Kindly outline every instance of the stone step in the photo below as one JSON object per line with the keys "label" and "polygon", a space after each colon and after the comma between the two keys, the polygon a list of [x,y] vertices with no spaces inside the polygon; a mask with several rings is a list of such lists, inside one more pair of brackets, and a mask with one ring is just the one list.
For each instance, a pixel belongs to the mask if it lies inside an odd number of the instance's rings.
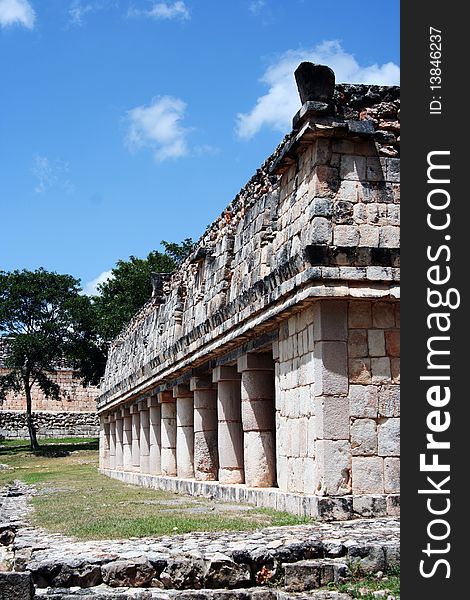
{"label": "stone step", "polygon": [[59,589],[55,588],[38,589],[35,599],[52,600],[156,600],[352,600],[349,595],[331,591],[314,591],[307,594],[299,593],[293,593],[265,588],[254,588],[239,590],[228,590],[224,589],[212,590],[188,590],[184,591],[172,590],[167,591],[146,589],[147,590],[138,590],[134,588],[114,588],[101,585],[96,587],[84,589],[80,588]]}
{"label": "stone step", "polygon": [[351,573],[346,563],[331,559],[314,559],[310,560],[304,560],[293,563],[285,563],[282,565],[284,570],[284,586],[287,591],[292,592],[300,592],[317,589],[325,586],[332,582],[338,583],[350,577]]}

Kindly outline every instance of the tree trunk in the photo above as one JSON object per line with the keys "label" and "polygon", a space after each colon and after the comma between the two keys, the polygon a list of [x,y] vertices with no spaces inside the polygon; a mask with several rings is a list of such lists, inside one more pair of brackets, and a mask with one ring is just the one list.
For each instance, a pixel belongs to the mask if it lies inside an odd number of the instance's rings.
{"label": "tree trunk", "polygon": [[24,383],[25,392],[26,398],[26,420],[30,438],[31,448],[34,451],[39,449],[39,445],[37,439],[35,427],[32,417],[32,408],[31,387],[29,382],[29,378],[25,378]]}

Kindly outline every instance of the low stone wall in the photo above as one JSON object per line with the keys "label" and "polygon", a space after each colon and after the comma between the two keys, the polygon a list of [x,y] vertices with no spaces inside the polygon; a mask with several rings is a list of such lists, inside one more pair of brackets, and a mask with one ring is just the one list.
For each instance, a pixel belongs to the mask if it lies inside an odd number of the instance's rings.
{"label": "low stone wall", "polygon": [[[99,433],[99,421],[96,413],[88,412],[44,412],[33,412],[33,417],[38,437],[42,438],[65,437],[98,437]],[[29,437],[26,422],[26,416],[24,412],[16,411],[0,411],[0,436],[4,436],[7,439],[26,439]]]}
{"label": "low stone wall", "polygon": [[400,499],[398,494],[378,495],[369,494],[349,496],[323,497],[312,495],[283,492],[277,488],[251,488],[245,485],[229,484],[222,484],[218,481],[196,481],[192,479],[185,479],[106,469],[101,469],[102,473],[125,483],[169,492],[215,499],[231,503],[252,504],[260,508],[267,508],[283,512],[288,512],[297,516],[318,518],[327,521],[333,520],[338,521],[361,517],[399,516],[400,506]]}

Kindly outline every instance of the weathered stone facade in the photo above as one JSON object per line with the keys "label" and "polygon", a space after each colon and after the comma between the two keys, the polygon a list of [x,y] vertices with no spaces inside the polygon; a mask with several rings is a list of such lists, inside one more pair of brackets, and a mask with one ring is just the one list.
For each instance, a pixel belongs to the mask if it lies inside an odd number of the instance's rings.
{"label": "weathered stone facade", "polygon": [[[99,424],[96,412],[96,400],[99,390],[97,386],[84,386],[73,370],[65,366],[50,374],[51,379],[60,386],[61,394],[58,400],[46,397],[40,388],[36,384],[32,388],[32,409],[35,414],[35,421],[38,426],[38,437],[54,437],[65,436],[70,437],[97,436],[99,431]],[[8,392],[5,399],[0,402],[0,434],[8,438],[29,438],[23,414],[26,409],[26,399],[23,393]],[[0,376],[9,372],[4,366],[7,350],[7,345],[0,342]]]}
{"label": "weathered stone facade", "polygon": [[398,511],[399,323],[399,88],[342,84],[307,99],[294,119],[293,130],[220,216],[207,230],[191,255],[173,275],[155,277],[153,296],[111,347],[98,405],[101,421],[101,470],[121,480],[188,493],[207,494],[328,518],[348,518],[354,515],[394,514]]}

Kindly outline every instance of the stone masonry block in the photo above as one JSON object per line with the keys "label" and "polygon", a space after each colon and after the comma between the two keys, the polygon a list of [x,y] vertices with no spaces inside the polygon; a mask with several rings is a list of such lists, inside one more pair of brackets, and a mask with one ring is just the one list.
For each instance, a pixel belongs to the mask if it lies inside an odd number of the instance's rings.
{"label": "stone masonry block", "polygon": [[393,357],[400,357],[400,334],[399,330],[387,330],[385,333],[385,337],[386,351],[387,355]]}
{"label": "stone masonry block", "polygon": [[353,358],[362,357],[367,357],[368,353],[367,330],[363,329],[359,329],[355,330],[351,330],[349,334],[348,345],[348,349],[349,357]]}
{"label": "stone masonry block", "polygon": [[349,327],[352,328],[369,329],[372,325],[372,307],[370,302],[366,301],[354,301],[349,303],[349,309],[348,313]]}
{"label": "stone masonry block", "polygon": [[373,326],[377,328],[382,328],[387,329],[395,327],[395,308],[394,303],[390,302],[379,301],[374,303],[372,309],[373,321]]}
{"label": "stone masonry block", "polygon": [[355,246],[359,245],[359,230],[356,226],[352,225],[335,225],[333,232],[333,244],[337,246]]}
{"label": "stone masonry block", "polygon": [[337,195],[337,198],[343,200],[355,203],[360,201],[363,197],[363,189],[361,184],[357,181],[351,181],[345,180],[341,182]]}
{"label": "stone masonry block", "polygon": [[241,396],[242,400],[266,400],[274,398],[274,377],[272,371],[246,371],[243,376],[241,386]]}
{"label": "stone masonry block", "polygon": [[384,458],[384,485],[386,493],[398,493],[400,490],[400,458]]}
{"label": "stone masonry block", "polygon": [[400,417],[400,387],[397,385],[392,385],[390,386],[383,386],[378,393],[378,406],[379,416],[384,417]]}
{"label": "stone masonry block", "polygon": [[378,430],[378,452],[379,456],[400,456],[400,422],[399,418],[390,418],[379,423]]}
{"label": "stone masonry block", "polygon": [[315,443],[315,489],[317,495],[344,495],[351,493],[351,451],[349,442],[342,440],[336,441],[324,440],[320,440]]}
{"label": "stone masonry block", "polygon": [[241,405],[242,419],[243,427],[244,431],[271,431],[274,427],[274,412],[273,401],[271,400],[260,399],[258,400],[242,401]]}
{"label": "stone masonry block", "polygon": [[367,385],[372,383],[371,368],[371,362],[369,358],[354,358],[349,360],[349,379],[351,383]]}
{"label": "stone masonry block", "polygon": [[377,386],[369,385],[350,385],[349,392],[350,413],[351,417],[368,418],[376,418],[378,413],[378,390]]}
{"label": "stone masonry block", "polygon": [[379,234],[380,228],[372,225],[359,225],[358,229],[359,233],[359,240],[358,245],[362,247],[379,247]]}
{"label": "stone masonry block", "polygon": [[314,341],[346,341],[348,333],[347,326],[347,311],[348,307],[346,301],[327,300],[314,303]]}
{"label": "stone masonry block", "polygon": [[383,460],[382,457],[352,457],[352,488],[353,494],[384,494]]}
{"label": "stone masonry block", "polygon": [[364,180],[366,177],[366,161],[365,157],[354,155],[343,155],[341,158],[341,162],[340,175],[341,179],[352,180]]}
{"label": "stone masonry block", "polygon": [[371,358],[371,363],[372,383],[374,384],[389,383],[391,380],[391,374],[390,359],[387,357],[383,357],[379,358]]}
{"label": "stone masonry block", "polygon": [[351,424],[351,447],[353,456],[368,455],[372,455],[377,454],[377,425],[375,420],[366,418],[364,419],[355,419]]}
{"label": "stone masonry block", "polygon": [[324,217],[314,217],[311,223],[311,227],[308,242],[313,245],[324,244],[330,244],[332,237],[332,225],[330,220]]}
{"label": "stone masonry block", "polygon": [[379,329],[375,330],[370,329],[372,330],[368,330],[368,337],[369,355],[372,357],[378,357],[385,356],[385,340],[384,331]]}
{"label": "stone masonry block", "polygon": [[252,370],[257,371],[263,371],[265,370],[270,371],[274,370],[274,362],[270,354],[259,353],[248,353],[241,356],[238,360],[237,367],[239,372]]}
{"label": "stone masonry block", "polygon": [[348,391],[347,349],[345,342],[326,342],[316,342],[314,353],[315,362],[314,364],[315,378],[314,388],[316,396],[331,396],[346,395]]}
{"label": "stone masonry block", "polygon": [[212,382],[227,381],[241,381],[241,374],[237,371],[237,367],[233,366],[218,366],[213,369],[212,374]]}
{"label": "stone masonry block", "polygon": [[316,217],[331,217],[333,210],[333,204],[332,200],[325,198],[315,198],[311,201],[310,208],[310,214],[311,218]]}
{"label": "stone masonry block", "polygon": [[380,248],[400,248],[400,228],[395,226],[384,226],[380,228],[379,243]]}
{"label": "stone masonry block", "polygon": [[400,159],[394,158],[387,158],[386,173],[387,181],[394,182],[400,182]]}
{"label": "stone masonry block", "polygon": [[341,440],[349,440],[349,401],[347,397],[320,397],[315,399],[315,413],[316,439]]}
{"label": "stone masonry block", "polygon": [[385,180],[386,176],[382,168],[382,165],[380,161],[377,157],[371,157],[367,157],[366,170],[366,177],[368,181],[372,181],[377,182]]}

